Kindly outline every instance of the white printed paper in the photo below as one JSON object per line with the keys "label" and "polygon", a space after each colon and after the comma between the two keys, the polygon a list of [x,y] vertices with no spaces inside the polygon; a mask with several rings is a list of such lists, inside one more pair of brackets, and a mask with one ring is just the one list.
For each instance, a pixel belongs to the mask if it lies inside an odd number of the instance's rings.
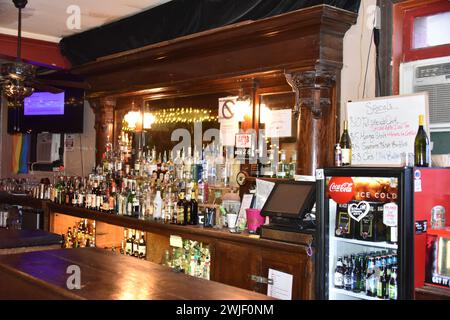
{"label": "white printed paper", "polygon": [[266,137],[292,137],[292,109],[283,109],[281,110],[271,110],[270,114],[270,118],[268,120],[266,124]]}
{"label": "white printed paper", "polygon": [[239,229],[245,229],[246,223],[246,209],[250,208],[253,199],[253,195],[251,194],[244,194],[242,200],[238,218],[238,223]]}
{"label": "white printed paper", "polygon": [[255,208],[261,210],[263,210],[262,209],[270,194],[272,190],[275,185],[275,183],[263,180],[257,179],[256,180],[256,193]]}
{"label": "white printed paper", "polygon": [[182,248],[183,246],[182,238],[179,236],[171,235],[170,238],[170,246],[175,247],[177,247]]}
{"label": "white printed paper", "polygon": [[237,133],[239,133],[239,123],[233,119],[229,120],[221,120],[220,123],[220,140],[223,146],[234,146],[235,144],[235,138]]}
{"label": "white printed paper", "polygon": [[267,295],[278,299],[285,300],[291,300],[292,298],[293,275],[272,269],[269,268],[268,278],[272,282],[268,284]]}
{"label": "white printed paper", "polygon": [[386,226],[395,227],[397,226],[398,222],[398,207],[396,203],[388,203],[383,206],[383,222]]}
{"label": "white printed paper", "polygon": [[414,182],[414,192],[422,192],[422,190],[421,179],[415,179]]}

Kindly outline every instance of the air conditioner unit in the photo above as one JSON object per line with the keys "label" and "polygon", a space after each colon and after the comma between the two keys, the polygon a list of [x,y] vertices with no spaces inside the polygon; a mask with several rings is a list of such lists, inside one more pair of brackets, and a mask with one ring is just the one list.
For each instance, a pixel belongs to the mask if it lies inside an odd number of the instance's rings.
{"label": "air conditioner unit", "polygon": [[429,95],[429,103],[430,131],[435,132],[439,132],[450,131],[450,55],[449,57],[421,60],[400,64],[400,94],[409,94],[427,91]]}
{"label": "air conditioner unit", "polygon": [[51,163],[59,159],[60,138],[60,134],[42,133],[38,133],[37,136],[37,144],[36,157],[36,161],[40,163]]}

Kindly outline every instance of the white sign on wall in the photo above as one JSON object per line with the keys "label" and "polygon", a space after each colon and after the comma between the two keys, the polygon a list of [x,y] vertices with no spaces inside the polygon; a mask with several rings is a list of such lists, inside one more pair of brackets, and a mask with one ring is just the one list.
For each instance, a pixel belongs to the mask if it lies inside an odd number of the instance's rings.
{"label": "white sign on wall", "polygon": [[292,109],[282,109],[280,110],[270,110],[270,117],[268,117],[266,125],[266,137],[292,137]]}
{"label": "white sign on wall", "polygon": [[356,101],[347,103],[347,116],[349,128],[348,129],[352,144],[352,165],[402,165],[402,155],[414,154],[414,143],[418,128],[419,115],[425,115],[426,122],[425,126],[429,138],[428,109],[428,94],[425,92],[417,94],[411,95],[382,97],[369,100]]}

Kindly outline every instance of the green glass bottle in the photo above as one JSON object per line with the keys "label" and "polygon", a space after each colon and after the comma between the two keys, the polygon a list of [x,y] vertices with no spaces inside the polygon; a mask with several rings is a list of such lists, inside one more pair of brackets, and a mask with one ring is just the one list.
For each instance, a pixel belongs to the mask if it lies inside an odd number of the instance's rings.
{"label": "green glass bottle", "polygon": [[415,157],[414,165],[418,167],[430,167],[430,159],[429,140],[427,135],[424,129],[424,116],[420,114],[419,119],[419,128],[415,140],[415,150],[414,159]]}
{"label": "green glass bottle", "polygon": [[342,155],[342,165],[345,166],[349,166],[351,165],[352,157],[352,146],[350,136],[348,132],[348,122],[344,120],[344,130],[341,136],[339,144],[340,144]]}

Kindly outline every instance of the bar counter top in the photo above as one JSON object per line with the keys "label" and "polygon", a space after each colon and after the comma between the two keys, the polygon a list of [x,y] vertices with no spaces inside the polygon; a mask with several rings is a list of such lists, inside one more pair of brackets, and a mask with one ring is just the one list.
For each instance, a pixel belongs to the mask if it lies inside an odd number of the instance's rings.
{"label": "bar counter top", "polygon": [[[201,279],[178,273],[167,267],[100,249],[92,248],[79,248],[77,249],[66,249],[32,252],[10,255],[0,256],[0,299],[47,299],[118,300],[267,300],[272,298],[264,295],[212,281]],[[73,265],[80,267],[81,289],[68,290],[66,282],[73,283],[72,272],[67,273],[68,267]]]}

